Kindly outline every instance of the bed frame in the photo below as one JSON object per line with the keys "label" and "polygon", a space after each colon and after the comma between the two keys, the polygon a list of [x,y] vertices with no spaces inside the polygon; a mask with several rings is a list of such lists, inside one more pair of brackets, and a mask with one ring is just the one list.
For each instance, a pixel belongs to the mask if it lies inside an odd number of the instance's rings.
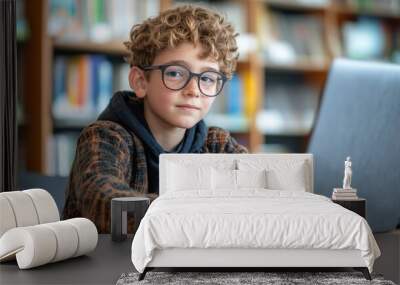
{"label": "bed frame", "polygon": [[[371,276],[359,250],[340,250],[318,249],[268,249],[212,248],[208,249],[188,248],[171,248],[167,249],[157,249],[154,253],[153,259],[139,276],[139,280],[143,280],[147,272],[156,269],[206,269],[207,271],[217,269],[229,269],[229,271],[254,271],[254,269],[261,271],[273,268],[283,268],[288,269],[293,268],[308,268],[312,269],[319,268],[325,268],[329,269],[346,267],[361,271],[367,280],[371,280]],[[284,159],[305,160],[309,166],[309,173],[307,174],[310,182],[309,187],[306,191],[313,192],[313,159],[312,154],[224,154],[223,160],[227,163],[233,163],[235,159],[255,157],[265,159]],[[162,186],[166,185],[168,161],[187,159],[205,160],[210,164],[221,160],[221,154],[160,154],[160,195],[164,194],[167,190]]]}
{"label": "bed frame", "polygon": [[341,267],[352,268],[362,272],[367,281],[372,279],[359,250],[331,250],[309,249],[239,249],[235,248],[227,249],[191,249],[171,248],[173,249],[156,250],[152,260],[140,275],[139,280],[143,280],[147,272],[157,268],[169,269],[174,268],[197,269],[201,268],[213,272],[213,268],[218,269],[234,269],[234,271],[252,271],[256,268],[262,271],[266,269],[277,268],[284,268],[290,270],[290,268],[332,268],[330,269]]}

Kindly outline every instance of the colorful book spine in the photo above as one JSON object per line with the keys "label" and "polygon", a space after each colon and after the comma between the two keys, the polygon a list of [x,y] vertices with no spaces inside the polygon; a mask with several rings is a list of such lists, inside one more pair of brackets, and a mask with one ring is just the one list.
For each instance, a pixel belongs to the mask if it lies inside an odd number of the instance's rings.
{"label": "colorful book spine", "polygon": [[84,121],[95,119],[100,112],[106,107],[113,93],[113,68],[112,64],[106,57],[97,55],[84,55],[71,57],[63,56],[56,56],[54,63],[53,94],[53,118],[61,120],[80,120]]}
{"label": "colorful book spine", "polygon": [[112,65],[108,60],[104,59],[102,60],[101,60],[99,64],[98,77],[99,80],[98,85],[99,89],[97,94],[98,98],[96,106],[97,108],[97,112],[99,113],[105,109],[108,104],[110,99],[112,95],[112,89],[113,91],[112,82],[113,82]]}
{"label": "colorful book spine", "polygon": [[226,113],[233,115],[241,115],[243,112],[243,99],[242,101],[243,94],[243,90],[241,78],[237,75],[234,75],[227,85],[227,89],[226,96],[227,96],[226,101],[227,106],[226,107]]}
{"label": "colorful book spine", "polygon": [[148,17],[157,15],[160,10],[160,0],[69,0],[49,0],[49,14],[48,31],[52,36],[66,40],[78,41],[81,40],[91,40],[96,42],[100,42],[124,39],[129,35],[130,30],[133,25],[141,22]]}
{"label": "colorful book spine", "polygon": [[244,97],[244,113],[247,118],[252,118],[256,112],[257,110],[258,99],[257,98],[257,83],[253,73],[249,70],[245,70],[243,73]]}

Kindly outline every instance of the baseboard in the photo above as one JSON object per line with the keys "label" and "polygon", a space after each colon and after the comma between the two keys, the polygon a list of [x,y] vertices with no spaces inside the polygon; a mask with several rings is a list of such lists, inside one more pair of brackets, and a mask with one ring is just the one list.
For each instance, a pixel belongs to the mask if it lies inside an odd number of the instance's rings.
{"label": "baseboard", "polygon": [[376,261],[374,267],[374,273],[379,273],[384,275],[385,279],[391,280],[397,284],[400,284],[400,229],[398,229],[393,231],[385,233],[374,233],[375,238],[378,244],[381,251],[381,256]]}

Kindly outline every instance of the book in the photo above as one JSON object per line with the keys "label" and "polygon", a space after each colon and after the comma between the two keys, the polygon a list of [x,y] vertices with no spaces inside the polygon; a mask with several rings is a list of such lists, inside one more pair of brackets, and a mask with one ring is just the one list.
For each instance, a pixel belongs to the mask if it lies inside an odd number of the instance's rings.
{"label": "book", "polygon": [[243,104],[242,100],[243,94],[242,80],[239,76],[235,74],[229,82],[227,83],[225,97],[226,95],[226,112],[229,114],[235,115],[239,115],[243,114]]}
{"label": "book", "polygon": [[[66,126],[83,126],[96,119],[98,115],[107,105],[113,93],[113,86],[114,81],[129,80],[126,78],[119,80],[113,80],[113,65],[105,56],[97,55],[82,55],[80,56],[56,56],[54,61],[53,90],[53,95],[52,112],[56,127],[61,125]],[[126,77],[126,71],[118,73],[118,76]]]}
{"label": "book", "polygon": [[338,197],[340,198],[332,196],[332,199],[335,200],[358,200],[358,199],[357,195],[356,197]]}
{"label": "book", "polygon": [[256,119],[257,128],[263,133],[268,134],[291,134],[300,135],[309,133],[311,129],[318,107],[318,90],[313,86],[309,85],[301,75],[287,74],[272,74],[266,79],[266,94],[263,108],[258,113]]}
{"label": "book", "polygon": [[316,15],[306,14],[301,14],[289,13],[284,11],[266,8],[264,12],[259,15],[261,18],[257,23],[257,32],[259,36],[265,62],[281,64],[294,64],[297,62],[311,62],[317,64],[323,64],[327,61],[327,56],[324,45],[323,30],[323,22],[322,18]]}
{"label": "book", "polygon": [[397,15],[399,13],[400,9],[400,2],[397,0],[343,0],[339,0],[341,1],[336,0],[343,8],[358,11],[363,11],[368,12],[368,11],[380,13],[384,13],[393,14]]}
{"label": "book", "polygon": [[244,102],[245,90],[243,84],[243,79],[242,74],[234,74],[231,80],[228,81],[219,95],[215,99],[205,119],[206,124],[210,126],[217,126],[228,130],[232,132],[244,132],[248,131],[249,125],[248,117],[245,116],[245,109]]}
{"label": "book", "polygon": [[99,88],[98,90],[96,105],[96,109],[98,114],[104,110],[108,104],[110,99],[112,95],[112,83],[113,81],[112,66],[111,62],[110,62],[104,58],[104,59],[100,61],[98,73],[98,80],[97,84]]}
{"label": "book", "polygon": [[357,197],[357,194],[355,193],[335,193],[331,194],[334,195],[336,197]]}
{"label": "book", "polygon": [[126,39],[133,25],[141,22],[149,17],[157,15],[160,10],[160,0],[115,0],[111,1],[107,0],[92,0],[88,1],[76,0],[49,0],[49,13],[48,30],[50,35],[62,40],[73,41],[77,41],[88,40],[96,42],[104,42],[116,40]]}
{"label": "book", "polygon": [[247,69],[243,71],[243,88],[244,92],[243,94],[244,98],[243,103],[244,101],[244,105],[243,107],[245,116],[248,118],[252,118],[253,116],[257,111],[259,103],[259,99],[257,96],[258,90],[257,85],[257,81],[254,77],[254,74],[249,70]]}
{"label": "book", "polygon": [[357,193],[357,189],[353,188],[349,189],[338,188],[334,188],[332,194],[332,199],[337,200],[353,200],[358,199]]}
{"label": "book", "polygon": [[357,189],[354,188],[350,189],[334,188],[334,193],[357,193]]}
{"label": "book", "polygon": [[332,195],[332,199],[339,200],[351,200],[358,199],[358,197],[356,193],[341,193],[333,192]]}

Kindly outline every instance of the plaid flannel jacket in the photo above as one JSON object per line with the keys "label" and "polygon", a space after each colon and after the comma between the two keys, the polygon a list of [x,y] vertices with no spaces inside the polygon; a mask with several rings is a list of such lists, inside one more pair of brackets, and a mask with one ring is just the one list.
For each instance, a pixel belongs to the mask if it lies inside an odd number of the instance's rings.
{"label": "plaid flannel jacket", "polygon": [[[115,197],[144,196],[154,200],[158,195],[154,193],[148,193],[148,187],[147,166],[144,148],[142,143],[135,134],[128,131],[118,124],[110,121],[97,121],[84,129],[79,137],[74,162],[72,167],[66,192],[66,201],[62,218],[84,217],[89,219],[95,223],[99,233],[110,233],[110,200]],[[227,131],[216,127],[209,127],[207,137],[201,153],[248,153],[247,149],[236,142]],[[128,231],[132,232],[134,225],[133,217],[128,217]]]}

